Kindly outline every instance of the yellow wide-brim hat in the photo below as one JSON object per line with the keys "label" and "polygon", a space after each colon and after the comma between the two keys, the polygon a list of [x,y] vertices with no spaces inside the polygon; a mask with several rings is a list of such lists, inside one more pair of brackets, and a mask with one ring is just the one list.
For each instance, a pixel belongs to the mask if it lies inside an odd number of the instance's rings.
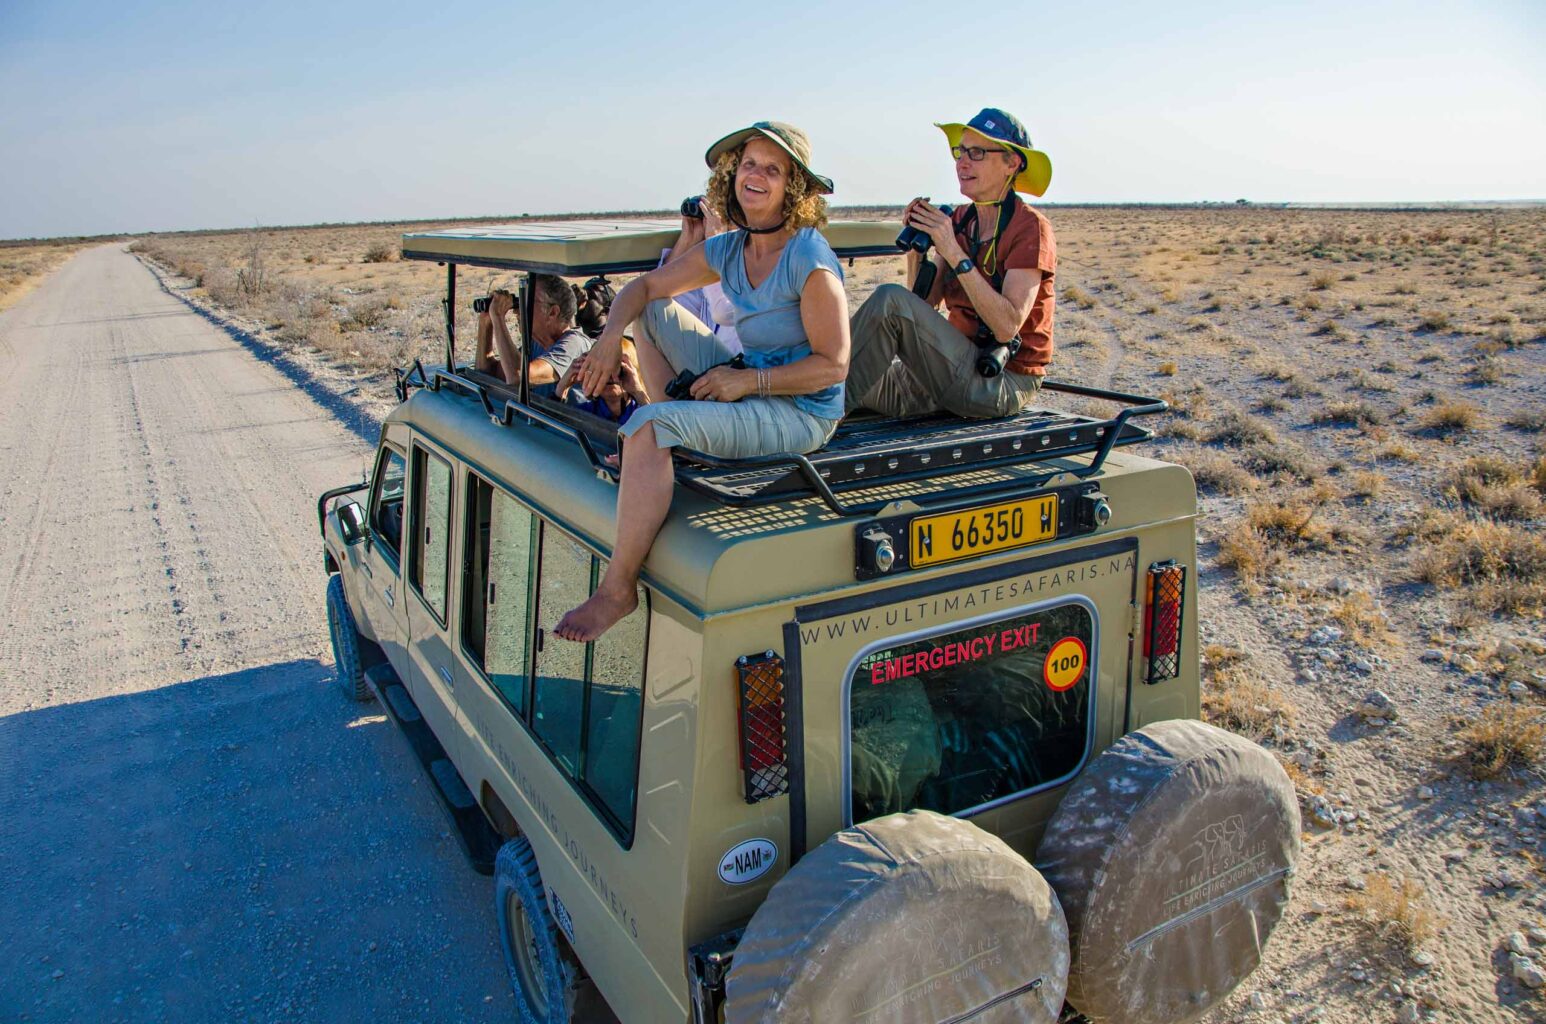
{"label": "yellow wide-brim hat", "polygon": [[970,129],[1023,156],[1027,166],[1013,180],[1013,190],[1039,197],[1044,195],[1050,184],[1052,173],[1050,157],[1045,153],[1034,148],[1023,125],[1015,117],[998,108],[985,108],[967,123],[935,123],[945,134],[952,149],[959,145],[965,130]]}

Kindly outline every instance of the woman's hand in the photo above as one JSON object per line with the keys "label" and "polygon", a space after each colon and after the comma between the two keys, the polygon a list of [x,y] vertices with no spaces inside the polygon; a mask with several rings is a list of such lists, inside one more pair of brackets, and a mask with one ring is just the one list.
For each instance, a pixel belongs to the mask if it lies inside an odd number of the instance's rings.
{"label": "woman's hand", "polygon": [[938,251],[950,266],[959,263],[966,255],[957,242],[952,218],[932,205],[925,199],[919,198],[912,201],[904,215],[906,223],[927,233]]}
{"label": "woman's hand", "polygon": [[589,398],[597,397],[606,385],[617,376],[622,359],[621,331],[614,333],[609,329],[605,331],[588,352],[580,379],[581,390]]}
{"label": "woman's hand", "polygon": [[722,233],[727,229],[724,221],[711,207],[706,200],[701,205],[702,217],[701,221],[705,237],[712,237]]}
{"label": "woman's hand", "polygon": [[756,391],[756,369],[736,369],[726,366],[717,366],[710,369],[695,380],[690,390],[693,399],[708,401],[732,402]]}

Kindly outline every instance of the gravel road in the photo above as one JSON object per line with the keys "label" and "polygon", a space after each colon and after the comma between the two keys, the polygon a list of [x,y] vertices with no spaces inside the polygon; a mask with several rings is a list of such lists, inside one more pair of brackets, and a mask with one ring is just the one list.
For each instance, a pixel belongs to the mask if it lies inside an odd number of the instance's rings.
{"label": "gravel road", "polygon": [[0,666],[0,1021],[510,1020],[515,1016],[495,931],[490,881],[471,871],[407,746],[372,705],[354,706],[331,686],[320,545],[312,500],[322,489],[359,478],[370,442],[359,427],[163,289],[153,274],[117,245],[79,254],[0,320],[0,580]]}

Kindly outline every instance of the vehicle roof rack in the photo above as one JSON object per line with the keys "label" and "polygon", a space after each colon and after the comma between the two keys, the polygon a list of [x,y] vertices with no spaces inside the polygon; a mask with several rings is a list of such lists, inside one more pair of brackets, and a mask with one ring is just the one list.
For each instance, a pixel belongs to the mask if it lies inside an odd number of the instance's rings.
{"label": "vehicle roof rack", "polygon": [[[1123,408],[1107,419],[1042,408],[1027,409],[1017,416],[988,420],[968,420],[946,414],[905,420],[869,417],[846,420],[826,446],[808,455],[785,454],[746,459],[726,459],[683,448],[675,449],[676,477],[680,485],[726,506],[748,507],[817,496],[839,516],[874,515],[898,496],[845,501],[840,496],[884,485],[930,482],[905,497],[926,506],[1026,488],[1061,473],[1083,478],[1099,473],[1109,453],[1117,447],[1149,440],[1153,433],[1129,421],[1168,410],[1165,400],[1049,380],[1042,389],[1118,403]],[[619,471],[604,458],[616,449],[615,425],[563,403],[540,399],[541,407],[507,397],[504,389],[486,385],[462,373],[425,369],[418,363],[397,373],[398,394],[405,399],[411,388],[453,388],[478,399],[492,420],[508,427],[518,419],[573,440],[594,470],[615,479]],[[951,478],[974,471],[1026,467],[1044,472],[1009,474],[965,486],[951,486]],[[1051,464],[1054,460],[1094,452],[1088,465]]]}

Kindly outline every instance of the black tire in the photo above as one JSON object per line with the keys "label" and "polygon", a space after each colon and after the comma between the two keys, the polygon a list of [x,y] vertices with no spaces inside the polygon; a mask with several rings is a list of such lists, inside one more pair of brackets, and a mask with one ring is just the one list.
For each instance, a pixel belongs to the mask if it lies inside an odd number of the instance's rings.
{"label": "black tire", "polygon": [[361,653],[361,638],[353,615],[349,607],[341,575],[335,573],[330,578],[327,590],[327,610],[338,685],[342,691],[354,701],[365,702],[373,699],[373,694],[365,679]]}
{"label": "black tire", "polygon": [[566,944],[561,939],[546,900],[534,852],[526,839],[518,837],[505,842],[497,855],[495,870],[495,900],[501,943],[512,984],[519,1020],[524,1024],[571,1024],[584,977]]}

